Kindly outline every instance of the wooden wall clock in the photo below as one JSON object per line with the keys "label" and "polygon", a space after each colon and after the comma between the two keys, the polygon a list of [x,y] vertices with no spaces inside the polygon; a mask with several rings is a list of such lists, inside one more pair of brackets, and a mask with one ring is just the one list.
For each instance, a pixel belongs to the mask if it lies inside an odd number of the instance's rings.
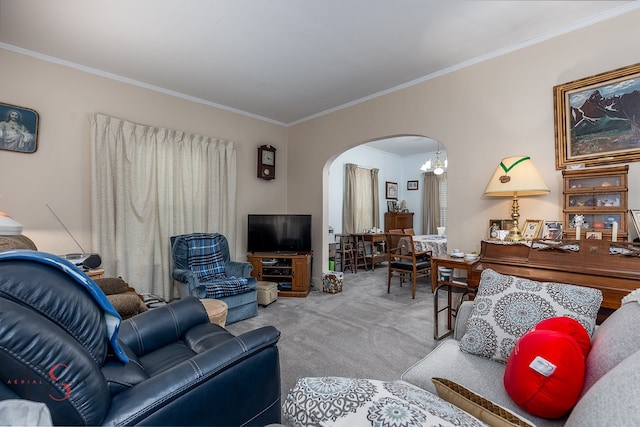
{"label": "wooden wall clock", "polygon": [[275,178],[275,160],[276,148],[269,145],[263,145],[258,148],[257,171],[257,177],[267,180],[271,180]]}

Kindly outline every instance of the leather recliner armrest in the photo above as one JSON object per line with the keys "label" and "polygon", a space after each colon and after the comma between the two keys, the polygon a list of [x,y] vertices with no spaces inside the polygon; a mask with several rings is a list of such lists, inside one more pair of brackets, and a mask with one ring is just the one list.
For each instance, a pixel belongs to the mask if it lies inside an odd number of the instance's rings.
{"label": "leather recliner armrest", "polygon": [[[276,346],[280,333],[275,327],[267,326],[238,336],[210,349],[204,351],[166,371],[114,396],[112,402],[111,409],[103,423],[107,425],[132,425],[136,424],[157,425],[161,423],[168,425],[210,425],[212,417],[218,425],[244,425],[246,414],[263,412],[267,409],[280,411],[280,379],[278,350]],[[190,411],[185,410],[185,404],[171,403],[181,401],[195,409]],[[258,410],[246,408],[246,405],[257,405]],[[196,409],[207,407],[206,411]]]}
{"label": "leather recliner armrest", "polygon": [[178,340],[189,330],[197,325],[210,322],[204,307],[197,298],[189,296],[171,303],[137,315],[122,322],[118,335],[118,339],[131,349],[139,357],[145,355]]}

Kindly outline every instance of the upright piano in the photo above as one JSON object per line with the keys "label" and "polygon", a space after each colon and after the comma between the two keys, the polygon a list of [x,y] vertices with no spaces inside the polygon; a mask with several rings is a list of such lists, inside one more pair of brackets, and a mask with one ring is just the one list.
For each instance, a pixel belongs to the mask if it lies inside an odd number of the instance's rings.
{"label": "upright piano", "polygon": [[553,240],[535,239],[524,243],[513,243],[498,241],[482,241],[479,260],[473,265],[469,286],[479,286],[481,272],[486,269],[492,269],[500,273],[523,277],[538,281],[565,283],[600,289],[604,295],[599,318],[603,319],[620,306],[623,297],[640,286],[640,246],[627,242],[613,242],[602,240]]}

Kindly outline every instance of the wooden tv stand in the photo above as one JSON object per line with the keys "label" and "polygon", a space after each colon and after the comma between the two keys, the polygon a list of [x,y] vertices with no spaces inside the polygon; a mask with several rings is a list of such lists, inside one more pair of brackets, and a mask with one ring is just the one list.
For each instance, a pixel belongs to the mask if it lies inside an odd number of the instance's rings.
{"label": "wooden tv stand", "polygon": [[311,255],[305,254],[265,253],[252,253],[247,255],[248,261],[253,265],[252,276],[257,278],[260,281],[266,281],[278,283],[278,297],[305,297],[310,293],[311,265]]}
{"label": "wooden tv stand", "polygon": [[566,283],[600,289],[604,295],[598,320],[602,320],[621,305],[621,299],[630,292],[640,287],[640,246],[625,242],[613,242],[602,240],[552,240],[536,239],[528,244],[520,243],[482,242],[479,261],[474,264],[469,285],[478,287],[481,272],[486,269],[492,269],[500,273],[519,276],[538,281]]}

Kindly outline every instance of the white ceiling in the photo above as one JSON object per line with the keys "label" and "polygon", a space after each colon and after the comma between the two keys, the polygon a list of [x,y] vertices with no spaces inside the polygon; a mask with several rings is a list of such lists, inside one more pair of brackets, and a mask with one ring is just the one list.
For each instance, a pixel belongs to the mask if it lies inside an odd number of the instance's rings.
{"label": "white ceiling", "polygon": [[638,1],[507,1],[421,0],[33,0],[0,0],[0,47],[208,104],[280,124],[288,125],[380,95],[628,11],[640,5]]}

